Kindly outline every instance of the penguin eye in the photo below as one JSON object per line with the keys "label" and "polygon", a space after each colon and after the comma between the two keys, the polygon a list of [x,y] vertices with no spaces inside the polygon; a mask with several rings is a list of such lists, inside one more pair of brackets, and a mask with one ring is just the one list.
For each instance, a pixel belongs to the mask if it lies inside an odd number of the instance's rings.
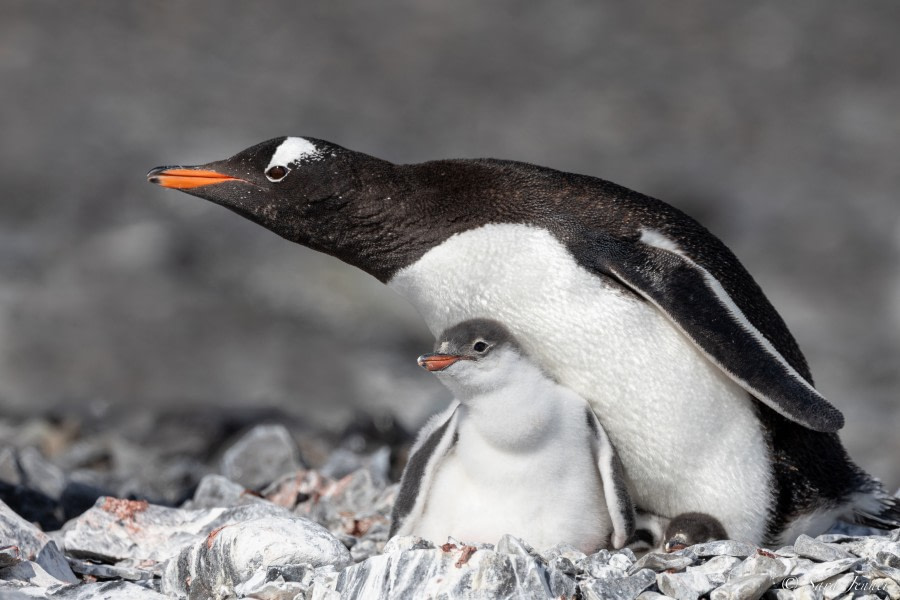
{"label": "penguin eye", "polygon": [[482,341],[478,341],[473,345],[473,349],[477,352],[481,353],[485,351],[489,347],[487,346],[489,345]]}
{"label": "penguin eye", "polygon": [[276,182],[281,180],[288,174],[289,170],[286,166],[275,165],[268,169],[265,174],[270,181]]}

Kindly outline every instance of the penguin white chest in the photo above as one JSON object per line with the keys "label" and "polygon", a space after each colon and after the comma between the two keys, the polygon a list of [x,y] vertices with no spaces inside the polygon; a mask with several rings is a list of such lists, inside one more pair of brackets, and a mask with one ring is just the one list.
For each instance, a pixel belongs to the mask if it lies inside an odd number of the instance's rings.
{"label": "penguin white chest", "polygon": [[717,516],[733,539],[761,540],[770,500],[770,468],[766,444],[748,394],[704,357],[660,312],[610,281],[585,270],[549,231],[527,225],[493,224],[453,236],[392,277],[389,286],[412,302],[435,334],[466,319],[489,318],[505,323],[530,353],[554,378],[589,400],[620,454],[633,497],[639,507],[668,517],[699,509]]}
{"label": "penguin white chest", "polygon": [[[508,533],[522,538],[541,550],[563,541],[574,545],[588,554],[609,545],[612,529],[598,467],[593,457],[582,409],[568,414],[555,414],[557,424],[546,426],[554,430],[538,448],[512,450],[497,447],[461,418],[458,443],[437,466],[433,483],[423,503],[425,507],[420,520],[414,527],[415,534],[442,544],[449,535],[466,542],[496,543],[501,536]],[[576,452],[565,447],[566,438],[580,442]]]}

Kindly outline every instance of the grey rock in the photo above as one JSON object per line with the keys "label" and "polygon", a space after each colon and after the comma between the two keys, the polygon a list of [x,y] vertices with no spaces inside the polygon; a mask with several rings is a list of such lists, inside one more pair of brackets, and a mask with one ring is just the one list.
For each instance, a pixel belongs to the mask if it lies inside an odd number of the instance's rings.
{"label": "grey rock", "polygon": [[629,574],[633,574],[642,569],[649,568],[657,572],[667,571],[672,569],[677,570],[681,570],[695,563],[695,558],[690,555],[675,553],[661,553],[651,552],[646,554],[635,562],[629,569]]}
{"label": "grey rock", "polygon": [[670,598],[670,597],[655,591],[650,590],[646,590],[638,595],[636,600],[666,600]]}
{"label": "grey rock", "polygon": [[879,554],[884,553],[892,554],[900,556],[900,543],[896,542],[885,536],[877,536],[879,537],[859,538],[847,542],[841,546],[856,555],[879,563],[883,562],[878,559]]}
{"label": "grey rock", "polygon": [[751,574],[739,578],[729,582],[724,585],[713,590],[710,596],[710,600],[758,600],[772,584],[772,580],[768,575],[762,574]]}
{"label": "grey rock", "polygon": [[895,568],[900,568],[900,555],[893,551],[880,551],[876,553],[875,560],[879,564]]}
{"label": "grey rock", "polygon": [[657,584],[661,592],[678,600],[695,600],[700,596],[710,592],[715,586],[704,574],[695,571],[690,572],[676,573],[670,573],[664,572],[657,575]]}
{"label": "grey rock", "polygon": [[790,545],[781,547],[774,551],[776,555],[789,558],[793,558],[799,556],[795,551],[793,545]]}
{"label": "grey rock", "polygon": [[333,591],[336,580],[336,572],[332,566],[314,568],[310,565],[289,565],[285,566],[273,566],[257,570],[251,578],[235,587],[234,592],[239,597],[248,597],[266,600],[293,600],[297,598],[304,598],[327,597],[328,593]]}
{"label": "grey rock", "polygon": [[229,479],[251,489],[258,489],[274,481],[283,475],[303,467],[298,448],[289,431],[282,425],[258,425],[245,434],[224,453],[221,465],[222,474]]}
{"label": "grey rock", "polygon": [[798,555],[822,562],[834,561],[853,557],[850,553],[835,545],[822,542],[814,539],[806,535],[801,535],[794,541],[793,548]]}
{"label": "grey rock", "polygon": [[371,454],[367,455],[358,453],[343,447],[338,448],[330,453],[327,460],[319,469],[322,475],[335,479],[340,479],[360,469],[368,470],[374,483],[381,488],[389,484],[390,461],[391,449],[387,446],[383,446]]}
{"label": "grey rock", "polygon": [[773,582],[779,582],[793,572],[795,564],[792,560],[787,558],[773,558],[757,554],[754,554],[746,559],[734,568],[728,575],[728,580],[736,580],[751,575],[765,575],[770,578]]}
{"label": "grey rock", "polygon": [[363,600],[389,598],[461,597],[490,598],[495,597],[540,598],[552,597],[557,594],[570,596],[574,594],[574,580],[560,578],[557,583],[568,584],[565,588],[553,589],[546,569],[533,558],[501,553],[490,550],[479,550],[469,555],[460,549],[447,552],[436,550],[416,550],[383,554],[349,567],[340,573],[336,587],[342,598],[351,598]]}
{"label": "grey rock", "polygon": [[656,582],[656,573],[650,569],[645,569],[633,575],[616,580],[591,580],[580,582],[579,589],[586,600],[634,600],[643,591]]}
{"label": "grey rock", "polygon": [[823,581],[818,586],[822,591],[825,600],[833,600],[847,592],[857,577],[854,573],[846,573],[834,576]]}
{"label": "grey rock", "polygon": [[522,539],[509,534],[505,534],[498,541],[495,548],[496,552],[521,556],[526,557],[530,557],[542,563],[545,562],[544,558],[530,545]]}
{"label": "grey rock", "polygon": [[19,581],[34,586],[45,588],[53,588],[70,584],[51,575],[36,562],[25,560],[0,570],[0,579],[10,581]]}
{"label": "grey rock", "polygon": [[687,572],[698,572],[704,574],[714,585],[722,585],[727,582],[727,577],[731,570],[742,561],[737,558],[723,555],[714,557],[704,563],[694,565],[687,567]]}
{"label": "grey rock", "polygon": [[722,540],[697,544],[688,548],[692,553],[699,557],[718,556],[724,555],[735,557],[746,557],[756,553],[757,547],[743,542],[728,540]]}
{"label": "grey rock", "polygon": [[21,562],[20,552],[18,546],[5,546],[0,548],[0,569],[8,567]]}
{"label": "grey rock", "polygon": [[254,504],[229,508],[217,508],[201,510],[185,510],[160,506],[141,501],[131,501],[102,496],[93,508],[66,524],[64,539],[67,554],[79,558],[86,558],[112,564],[125,558],[161,562],[177,554],[180,549],[222,526],[252,519],[270,516],[290,516],[286,509],[267,503]]}
{"label": "grey rock", "polygon": [[806,585],[802,585],[793,589],[793,596],[795,600],[824,600],[824,595],[822,589],[808,584]]}
{"label": "grey rock", "polygon": [[618,568],[624,571],[628,571],[636,561],[635,556],[631,550],[626,548],[615,553],[610,556],[608,562],[610,566]]}
{"label": "grey rock", "polygon": [[604,564],[589,564],[583,573],[585,577],[603,580],[614,580],[623,578],[627,576],[627,572],[619,568]]}
{"label": "grey rock", "polygon": [[48,573],[55,578],[66,583],[76,583],[77,579],[70,567],[62,551],[60,550],[55,541],[49,540],[37,554],[35,561]]}
{"label": "grey rock", "polygon": [[872,581],[872,588],[876,590],[881,590],[892,600],[900,600],[900,584],[896,579],[888,578],[879,578]]}
{"label": "grey rock", "polygon": [[15,540],[15,544],[19,549],[21,557],[25,559],[37,557],[38,552],[51,540],[48,536],[33,525],[18,515],[0,499],[0,540]]}
{"label": "grey rock", "polygon": [[8,582],[0,580],[0,599],[5,600],[30,600],[34,598],[46,599],[48,591],[44,588],[29,585],[18,582]]}
{"label": "grey rock", "polygon": [[147,587],[134,583],[122,581],[103,582],[83,584],[59,589],[48,596],[54,600],[171,600],[164,595]]}
{"label": "grey rock", "polygon": [[59,500],[66,485],[66,477],[62,470],[45,459],[38,449],[31,447],[26,447],[18,450],[18,464],[25,478],[22,484],[43,494],[55,500]]}
{"label": "grey rock", "polygon": [[140,581],[152,579],[153,573],[147,570],[130,567],[114,565],[107,565],[73,558],[69,558],[69,565],[74,572],[84,575],[88,575],[102,579],[122,579],[130,581]]}
{"label": "grey rock", "polygon": [[765,596],[767,600],[794,600],[794,594],[792,590],[787,589],[780,587],[775,587],[766,592]]}
{"label": "grey rock", "polygon": [[11,485],[22,485],[23,482],[22,475],[19,468],[16,449],[11,446],[4,446],[0,448],[0,480]]}
{"label": "grey rock", "polygon": [[386,543],[382,551],[385,554],[422,549],[435,549],[434,544],[428,540],[417,536],[395,536]]}
{"label": "grey rock", "polygon": [[542,555],[551,572],[557,572],[567,576],[574,577],[582,572],[578,565],[587,557],[584,553],[570,544],[562,543],[547,549]]}
{"label": "grey rock", "polygon": [[[610,571],[609,565],[610,551],[603,549],[599,551],[587,556],[576,562],[576,567],[588,577],[605,578]],[[613,569],[615,573],[621,572],[621,569]]]}
{"label": "grey rock", "polygon": [[350,548],[350,554],[353,561],[358,562],[365,560],[379,553],[380,547],[375,541],[367,539],[360,540]]}
{"label": "grey rock", "polygon": [[251,493],[243,486],[219,474],[207,474],[200,481],[191,500],[184,503],[181,508],[187,510],[205,509],[219,507],[230,507],[240,505],[265,502],[265,500]]}
{"label": "grey rock", "polygon": [[863,563],[863,559],[855,558],[849,558],[817,564],[804,573],[798,580],[800,585],[813,584],[818,583],[836,575],[850,570]]}
{"label": "grey rock", "polygon": [[201,599],[218,595],[250,580],[261,567],[310,564],[314,567],[328,565],[342,568],[351,562],[350,552],[323,527],[307,519],[296,517],[267,517],[240,522],[217,529],[205,539],[201,539],[183,549],[167,565],[161,586],[164,593],[175,596]]}

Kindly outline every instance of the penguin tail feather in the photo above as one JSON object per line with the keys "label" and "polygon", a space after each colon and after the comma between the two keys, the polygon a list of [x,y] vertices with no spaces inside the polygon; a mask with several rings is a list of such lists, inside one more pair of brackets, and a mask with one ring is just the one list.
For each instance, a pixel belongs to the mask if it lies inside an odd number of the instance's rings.
{"label": "penguin tail feather", "polygon": [[854,522],[858,524],[884,530],[891,530],[900,528],[900,498],[881,493],[874,498],[877,502],[873,510],[869,510],[858,507],[854,510]]}

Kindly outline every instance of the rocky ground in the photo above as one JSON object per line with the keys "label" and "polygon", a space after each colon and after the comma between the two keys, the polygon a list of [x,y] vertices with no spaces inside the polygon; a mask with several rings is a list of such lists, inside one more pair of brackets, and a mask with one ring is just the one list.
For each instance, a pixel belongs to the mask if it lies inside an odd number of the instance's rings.
{"label": "rocky ground", "polygon": [[488,598],[677,599],[900,598],[900,530],[878,534],[842,525],[816,540],[802,535],[791,547],[767,549],[727,540],[697,545],[671,554],[650,553],[638,558],[629,550],[588,555],[564,544],[537,553],[526,541],[507,535],[493,545],[451,540],[439,547],[413,536],[388,539],[389,516],[409,435],[389,419],[359,422],[339,435],[313,434],[295,423],[272,424],[273,416],[248,415],[225,422],[207,415],[185,414],[165,425],[154,423],[113,434],[70,421],[3,422],[0,455],[0,598],[122,599],[185,598],[331,599],[342,598]]}

